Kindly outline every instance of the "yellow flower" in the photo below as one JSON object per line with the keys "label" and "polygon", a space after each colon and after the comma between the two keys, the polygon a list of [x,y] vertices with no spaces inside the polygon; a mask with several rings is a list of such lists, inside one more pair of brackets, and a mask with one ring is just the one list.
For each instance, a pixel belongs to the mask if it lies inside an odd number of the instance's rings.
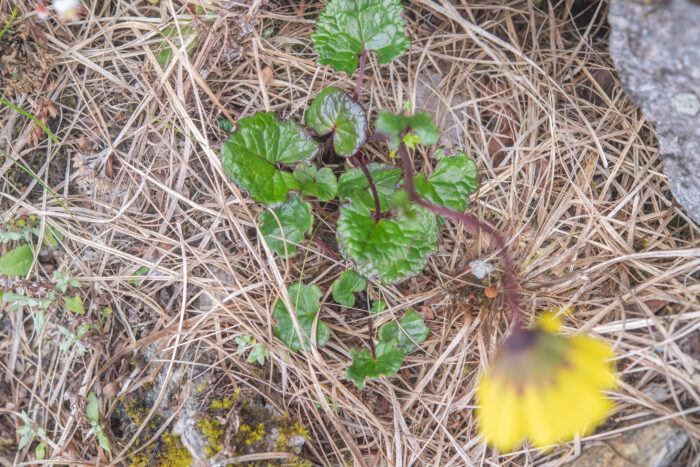
{"label": "yellow flower", "polygon": [[554,334],[559,328],[559,322],[550,315],[546,315],[535,330],[515,329],[505,342],[491,366],[490,370],[482,375],[478,384],[476,398],[480,406],[477,410],[480,432],[489,444],[502,451],[510,451],[528,438],[535,447],[543,447],[559,442],[571,440],[576,433],[587,434],[606,419],[612,408],[612,402],[603,396],[602,390],[616,388],[617,382],[612,364],[608,359],[612,356],[612,350],[607,344],[586,336],[567,337]]}

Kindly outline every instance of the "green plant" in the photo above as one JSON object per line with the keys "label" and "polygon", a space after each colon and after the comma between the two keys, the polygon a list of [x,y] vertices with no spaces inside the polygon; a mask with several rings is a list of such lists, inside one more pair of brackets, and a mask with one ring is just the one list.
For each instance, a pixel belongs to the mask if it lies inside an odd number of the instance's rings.
{"label": "green plant", "polygon": [[[314,285],[308,286],[299,283],[288,286],[288,293],[295,309],[290,311],[281,299],[276,302],[273,313],[273,317],[278,320],[278,324],[274,329],[275,334],[293,351],[297,351],[301,349],[309,350],[309,338],[315,323],[316,327],[315,339],[318,346],[325,345],[331,335],[328,326],[325,322],[316,319],[320,307],[319,300],[322,294],[318,286]],[[303,345],[299,334],[295,328],[291,313],[294,313],[302,332],[304,342]]]}
{"label": "green plant", "polygon": [[[23,287],[35,295],[25,295],[13,292],[5,291],[0,291],[0,303],[8,304],[8,311],[12,311],[26,306],[33,312],[32,317],[35,330],[38,334],[42,332],[46,323],[46,312],[62,303],[66,310],[79,315],[85,315],[85,310],[79,290],[83,285],[80,281],[72,277],[70,271],[63,273],[54,270],[52,282],[43,281],[31,282],[20,279],[15,280],[14,285]],[[80,340],[91,325],[82,325],[76,335],[64,327],[59,326],[59,331],[66,337],[61,346],[61,350],[67,350]],[[85,330],[81,332],[82,326],[88,326]],[[86,349],[81,348],[80,356]],[[71,294],[67,294],[70,289]]]}
{"label": "green plant", "polygon": [[60,345],[60,350],[66,352],[75,346],[77,350],[76,351],[79,356],[83,356],[87,352],[88,348],[82,343],[82,337],[91,329],[99,326],[88,324],[83,324],[78,327],[77,332],[73,332],[64,326],[56,325],[60,332],[64,336],[64,340]]}
{"label": "green plant", "polygon": [[22,411],[21,418],[24,424],[17,429],[17,433],[20,435],[20,440],[17,448],[20,450],[27,446],[37,437],[40,441],[35,448],[35,455],[37,460],[43,460],[45,457],[45,452],[46,442],[44,439],[46,435],[44,428],[35,425],[26,413],[27,412]]}
{"label": "green plant", "polygon": [[262,344],[259,343],[248,335],[243,335],[243,336],[235,338],[235,341],[238,346],[236,354],[243,354],[245,351],[250,350],[247,360],[250,364],[256,361],[261,365],[264,365],[265,359],[269,354]]}
{"label": "green plant", "polygon": [[363,389],[365,378],[376,378],[380,375],[391,376],[399,370],[407,353],[411,352],[418,343],[422,343],[428,336],[429,330],[425,325],[421,316],[409,309],[403,318],[395,322],[388,322],[379,329],[379,339],[372,354],[365,349],[358,351],[351,349],[352,363],[347,372],[347,376],[355,382],[359,389]]}
{"label": "green plant", "polygon": [[[355,294],[365,292],[369,279],[388,284],[401,282],[421,272],[438,248],[438,219],[431,204],[423,205],[412,200],[406,187],[413,174],[404,168],[366,161],[362,147],[372,141],[386,139],[394,153],[404,146],[436,144],[439,133],[428,114],[407,115],[379,112],[373,134],[369,134],[368,116],[358,101],[367,58],[374,51],[379,63],[387,63],[405,52],[410,42],[403,32],[406,23],[401,16],[403,8],[398,0],[365,0],[358,2],[332,0],[320,15],[312,38],[321,62],[350,75],[359,67],[357,86],[352,97],[337,87],[324,88],[312,101],[305,116],[306,131],[296,122],[280,119],[269,111],[238,120],[235,130],[231,122],[222,119],[218,124],[229,135],[222,148],[222,160],[225,173],[256,201],[269,207],[259,215],[261,235],[268,247],[282,257],[293,257],[309,234],[333,260],[340,257],[313,233],[314,219],[320,216],[305,196],[327,202],[337,199],[341,206],[335,229],[336,238],[341,255],[354,264],[354,270],[345,271],[332,286],[332,298],[344,307],[355,307]],[[401,320],[386,323],[375,333],[372,318],[386,308],[386,301],[374,300],[369,311],[369,350],[351,350],[352,363],[346,375],[362,388],[367,377],[392,376],[400,367],[406,354],[427,338],[428,329],[419,315],[409,309]],[[323,346],[330,338],[329,326],[319,316],[321,291],[318,286],[299,283],[288,286],[291,310],[280,297],[274,307],[273,316],[278,322],[273,331],[292,351],[309,350],[311,344]],[[437,149],[437,166],[430,176],[415,175],[418,193],[437,205],[464,211],[469,204],[469,195],[476,190],[476,165],[463,151],[451,158]],[[328,153],[346,159],[345,171],[337,176],[330,167],[318,167],[319,154]],[[250,344],[241,339],[239,351]]]}
{"label": "green plant", "polygon": [[[150,268],[146,266],[142,266],[133,273],[132,276],[141,276],[149,274]],[[126,281],[129,283],[137,287],[142,283],[142,279],[131,279]]]}
{"label": "green plant", "polygon": [[[193,50],[197,43],[199,36],[199,32],[196,21],[184,18],[176,20],[177,24],[174,22],[166,25],[162,32],[163,38],[159,45],[159,52],[156,58],[161,67],[165,68],[174,54],[173,47],[178,48],[184,47],[184,52],[188,54]],[[213,16],[205,19],[206,22],[213,22],[215,17],[215,11],[206,11],[202,6],[198,6],[189,11],[195,17],[202,15],[211,15]],[[157,3],[157,0],[148,0],[152,3]]]}
{"label": "green plant", "polygon": [[46,311],[52,303],[52,298],[48,297],[43,299],[38,299],[10,292],[4,292],[2,296],[2,301],[9,304],[8,311],[12,311],[25,306],[35,309],[33,316],[33,321],[34,327],[37,333],[41,333],[45,325],[46,317]]}
{"label": "green plant", "polygon": [[53,280],[56,285],[56,290],[60,291],[61,293],[65,293],[69,287],[73,287],[78,288],[82,286],[81,282],[76,279],[71,277],[70,271],[68,271],[64,274],[57,270],[53,274]]}
{"label": "green plant", "polygon": [[[16,246],[8,251],[0,257],[0,274],[8,276],[25,276],[30,272],[34,259],[33,237],[40,238],[41,232],[38,221],[35,216],[31,215],[26,219],[9,220],[5,225],[5,229],[0,231],[0,243],[5,244],[11,242],[23,242],[23,244]],[[50,247],[56,247],[61,236],[55,232],[50,226],[46,225],[43,238],[43,245]]]}
{"label": "green plant", "polygon": [[86,413],[87,417],[90,422],[93,432],[97,438],[99,446],[108,451],[110,451],[110,445],[109,440],[104,431],[104,426],[100,423],[99,416],[99,402],[94,392],[90,392],[88,396],[88,402],[86,408]]}

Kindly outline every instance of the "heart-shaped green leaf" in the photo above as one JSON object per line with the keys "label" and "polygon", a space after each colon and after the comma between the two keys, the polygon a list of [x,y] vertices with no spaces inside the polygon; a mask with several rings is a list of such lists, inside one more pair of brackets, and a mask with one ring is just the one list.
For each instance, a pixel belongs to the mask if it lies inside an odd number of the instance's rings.
{"label": "heart-shaped green leaf", "polygon": [[314,157],[318,146],[295,122],[278,120],[272,112],[255,114],[251,117],[241,119],[238,123],[236,132],[230,135],[229,140],[223,143],[222,152],[223,167],[226,174],[237,184],[248,191],[253,199],[265,205],[272,205],[284,202],[289,191],[299,189],[298,183],[290,172],[280,171],[280,164],[291,164]]}
{"label": "heart-shaped green leaf", "polygon": [[286,202],[272,212],[268,211],[261,212],[259,216],[261,222],[260,231],[265,239],[269,248],[283,257],[285,256],[285,245],[283,237],[283,232],[287,242],[287,248],[289,257],[296,256],[296,245],[304,240],[304,236],[305,232],[310,231],[313,223],[310,204],[302,201],[299,195],[292,193]]}
{"label": "heart-shaped green leaf", "polygon": [[[397,192],[397,188],[402,179],[403,172],[401,169],[384,164],[372,163],[367,166],[377,190],[380,200],[380,210],[385,211],[391,209],[394,196]],[[375,206],[372,192],[369,189],[369,183],[362,170],[358,168],[348,171],[339,178],[338,196],[341,201],[357,201],[373,210]]]}
{"label": "heart-shaped green leaf", "polygon": [[398,321],[398,325],[396,322],[389,322],[383,325],[379,331],[380,341],[385,342],[397,341],[397,350],[407,353],[413,350],[416,344],[424,342],[430,332],[428,328],[424,325],[423,318],[412,310],[407,310],[405,316]]}
{"label": "heart-shaped green leaf", "polygon": [[367,122],[365,112],[359,104],[353,101],[341,90],[335,87],[328,87],[323,90],[312,102],[306,114],[306,125],[321,136],[331,133],[334,149],[337,154],[349,157],[353,155],[359,148],[364,143],[367,129]]}
{"label": "heart-shaped green leaf", "polygon": [[25,244],[17,247],[4,254],[0,259],[0,273],[9,276],[26,276],[30,270],[34,259],[34,255],[30,246]]}
{"label": "heart-shaped green leaf", "polygon": [[415,189],[420,195],[435,204],[460,212],[464,212],[469,204],[469,195],[475,192],[478,186],[477,181],[478,172],[476,163],[460,150],[454,157],[445,156],[442,149],[438,149],[435,156],[439,158],[438,164],[427,181],[421,173],[414,177]]}
{"label": "heart-shaped green leaf", "polygon": [[367,281],[352,270],[348,270],[343,272],[340,278],[333,283],[332,288],[332,296],[335,301],[340,304],[347,307],[351,307],[355,305],[355,299],[354,292],[360,292],[365,289],[367,285]]}
{"label": "heart-shaped green leaf", "polygon": [[437,251],[437,240],[438,232],[435,215],[424,208],[414,205],[409,205],[402,209],[391,219],[382,219],[377,222],[370,216],[370,208],[359,202],[352,202],[341,207],[336,233],[339,247],[344,257],[355,262],[355,271],[368,278],[378,276],[384,284],[391,284],[402,281],[421,272],[425,266],[428,257]]}
{"label": "heart-shaped green leaf", "polygon": [[363,349],[359,352],[353,348],[349,349],[352,360],[352,364],[346,369],[346,377],[354,381],[358,388],[362,390],[366,378],[378,378],[381,374],[389,377],[395,374],[400,368],[404,358],[404,353],[395,349],[396,345],[395,340],[388,343],[380,342],[376,345],[375,353],[377,358],[373,359],[369,351]]}
{"label": "heart-shaped green leaf", "polygon": [[[309,337],[312,331],[313,323],[320,307],[319,300],[322,294],[317,285],[306,286],[299,282],[288,287],[289,296],[295,308],[295,312],[304,336],[304,350],[308,350],[310,343]],[[278,320],[278,324],[274,329],[275,334],[293,351],[302,350],[302,343],[298,336],[287,308],[280,297],[274,305],[273,317]],[[320,346],[325,345],[330,336],[328,325],[319,319],[316,331],[316,343]]]}
{"label": "heart-shaped green leaf", "polygon": [[322,201],[327,202],[333,199],[336,195],[338,188],[337,180],[331,169],[327,167],[318,170],[314,164],[309,165],[303,164],[299,164],[294,171],[294,177],[302,193],[315,196]]}
{"label": "heart-shaped green leaf", "polygon": [[416,134],[420,139],[421,144],[429,145],[437,143],[439,133],[429,114],[425,113],[418,113],[414,115],[392,114],[390,112],[380,111],[375,124],[378,131],[386,135],[390,138],[390,142],[389,146],[393,149],[398,147],[401,141],[401,134],[408,130]]}
{"label": "heart-shaped green leaf", "polygon": [[330,65],[337,71],[343,71],[350,76],[358,67],[358,56],[365,50],[376,51],[378,63],[387,63],[404,53],[411,41],[404,35],[405,21],[401,16],[403,8],[399,0],[331,0],[320,14],[316,23],[317,31],[310,36],[319,55],[318,63]]}

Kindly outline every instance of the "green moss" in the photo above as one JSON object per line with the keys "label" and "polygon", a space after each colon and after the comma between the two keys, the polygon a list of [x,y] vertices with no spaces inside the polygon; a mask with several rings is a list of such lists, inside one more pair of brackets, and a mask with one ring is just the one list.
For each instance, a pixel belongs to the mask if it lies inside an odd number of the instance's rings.
{"label": "green moss", "polygon": [[238,437],[240,442],[248,446],[251,446],[258,443],[262,441],[265,435],[265,430],[264,423],[259,423],[255,429],[253,429],[248,425],[241,425],[238,432]]}
{"label": "green moss", "polygon": [[[241,390],[237,389],[232,395],[224,397],[220,399],[214,399],[211,401],[207,410],[208,413],[214,415],[223,415],[232,407],[233,403],[239,400]],[[244,404],[246,403],[245,399],[238,401]]]}
{"label": "green moss", "polygon": [[129,457],[130,465],[132,467],[145,467],[149,465],[149,458],[146,453],[142,451]]}
{"label": "green moss", "polygon": [[209,445],[204,447],[204,449],[208,457],[212,457],[222,449],[220,438],[224,435],[224,430],[219,419],[210,420],[205,418],[198,421],[198,427]]}
{"label": "green moss", "polygon": [[[162,416],[156,415],[151,418],[146,427],[134,441],[127,452],[129,465],[133,467],[148,467],[152,466],[169,467],[189,467],[192,463],[192,458],[187,448],[182,444],[180,436],[167,431],[163,432],[156,441],[139,451],[142,446],[154,436],[166,421]],[[150,409],[143,401],[132,395],[121,399],[122,404],[121,411],[129,419],[130,425],[126,436],[127,440],[131,433],[142,426]]]}
{"label": "green moss", "polygon": [[124,405],[124,409],[127,417],[137,426],[140,426],[142,422],[148,414],[149,410],[148,408],[140,404],[135,397],[131,397],[127,398],[122,397],[121,400]]}
{"label": "green moss", "polygon": [[303,425],[300,420],[292,420],[287,413],[280,417],[273,417],[273,419],[279,423],[278,429],[279,433],[278,439],[276,440],[275,447],[277,450],[286,451],[290,448],[289,443],[292,437],[297,436],[301,436],[306,439],[310,439],[309,432]]}
{"label": "green moss", "polygon": [[220,400],[216,399],[211,402],[210,407],[211,409],[216,410],[222,410],[227,409],[232,405],[233,401],[233,399],[227,396]]}
{"label": "green moss", "polygon": [[162,466],[175,467],[189,467],[192,463],[192,457],[188,449],[182,444],[180,435],[165,432],[161,437],[162,450],[159,454],[158,458]]}
{"label": "green moss", "polygon": [[[204,453],[210,458],[225,449],[234,456],[238,456],[258,452],[265,452],[271,448],[266,443],[275,443],[274,449],[292,453],[298,451],[298,446],[290,446],[298,436],[309,439],[309,432],[298,419],[290,417],[287,413],[279,417],[273,416],[267,408],[250,403],[241,396],[239,390],[232,395],[212,400],[204,412],[200,414],[201,418],[197,423],[197,427],[205,442]],[[228,435],[230,428],[225,421],[229,419],[232,410],[236,411],[236,415],[240,423],[237,431],[232,436]],[[295,465],[304,466],[309,464],[299,460],[287,465]]]}

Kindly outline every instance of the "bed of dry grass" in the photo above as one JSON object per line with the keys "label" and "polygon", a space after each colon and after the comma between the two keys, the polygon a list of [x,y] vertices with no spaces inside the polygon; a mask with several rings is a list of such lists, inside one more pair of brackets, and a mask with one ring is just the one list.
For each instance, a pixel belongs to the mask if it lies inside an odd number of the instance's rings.
{"label": "bed of dry grass", "polygon": [[[424,274],[396,287],[370,286],[390,304],[378,321],[400,317],[408,307],[427,313],[431,335],[396,377],[372,382],[361,392],[344,377],[351,347],[363,346],[368,332],[365,312],[340,316],[332,306],[321,309],[333,332],[329,344],[310,353],[290,354],[273,333],[272,306],[287,284],[300,279],[330,292],[330,284],[347,267],[308,244],[298,261],[274,259],[256,238],[256,214],[262,210],[223,175],[218,149],[224,137],[215,122],[226,115],[234,120],[266,109],[301,122],[311,98],[327,84],[353,90],[355,80],[317,65],[309,37],[320,6],[315,2],[199,2],[218,14],[198,23],[199,37],[189,56],[179,51],[164,70],[156,61],[163,26],[189,14],[181,2],[94,2],[85,18],[70,25],[33,16],[34,1],[0,1],[0,8],[6,16],[15,5],[55,60],[36,90],[4,97],[33,115],[43,115],[60,142],[55,143],[15,110],[0,107],[0,190],[1,222],[33,214],[64,235],[61,249],[36,265],[36,279],[49,278],[51,269],[69,270],[84,283],[89,310],[83,321],[97,320],[98,306],[114,310],[84,357],[57,351],[61,339],[55,324],[75,325],[68,313],[54,309],[41,336],[34,334],[30,310],[0,311],[0,438],[14,440],[23,410],[48,431],[47,460],[64,465],[124,464],[128,439],[118,443],[114,432],[111,457],[104,454],[72,415],[65,395],[101,394],[102,411],[110,417],[119,398],[141,387],[138,379],[125,383],[129,358],[154,342],[162,342],[165,358],[149,362],[171,374],[183,365],[192,377],[210,373],[220,394],[249,387],[279,410],[299,416],[311,434],[301,456],[315,464],[350,463],[361,465],[454,465],[561,462],[641,424],[670,419],[691,435],[678,462],[698,462],[700,319],[698,303],[699,232],[670,194],[651,127],[622,91],[607,51],[605,25],[582,17],[575,25],[566,0],[543,10],[524,2],[414,0],[405,11],[412,44],[406,56],[380,68],[372,58],[360,99],[371,114],[382,108],[398,111],[424,81],[439,98],[437,122],[453,122],[461,147],[476,159],[482,175],[471,209],[506,234],[522,281],[526,314],[574,304],[566,331],[584,331],[615,345],[623,384],[613,395],[618,410],[596,434],[543,453],[526,449],[502,456],[486,448],[476,434],[473,403],[475,377],[504,336],[506,325],[501,301],[483,299],[484,285],[469,274],[468,261],[496,258],[486,239],[471,238],[454,222],[443,226],[440,253],[431,258]],[[249,333],[271,353],[263,370],[236,354],[234,338]],[[0,447],[1,464],[30,462],[34,451]],[[32,169],[66,207],[18,168],[11,158]],[[152,271],[139,287],[127,280],[144,265]],[[372,160],[392,163],[383,144],[373,145]],[[417,166],[430,171],[429,150],[415,154]],[[330,226],[321,223],[320,235],[334,245]],[[119,388],[112,398],[103,397],[107,386]],[[329,205],[325,214],[337,216],[336,207]],[[439,71],[442,80],[427,80]]]}

